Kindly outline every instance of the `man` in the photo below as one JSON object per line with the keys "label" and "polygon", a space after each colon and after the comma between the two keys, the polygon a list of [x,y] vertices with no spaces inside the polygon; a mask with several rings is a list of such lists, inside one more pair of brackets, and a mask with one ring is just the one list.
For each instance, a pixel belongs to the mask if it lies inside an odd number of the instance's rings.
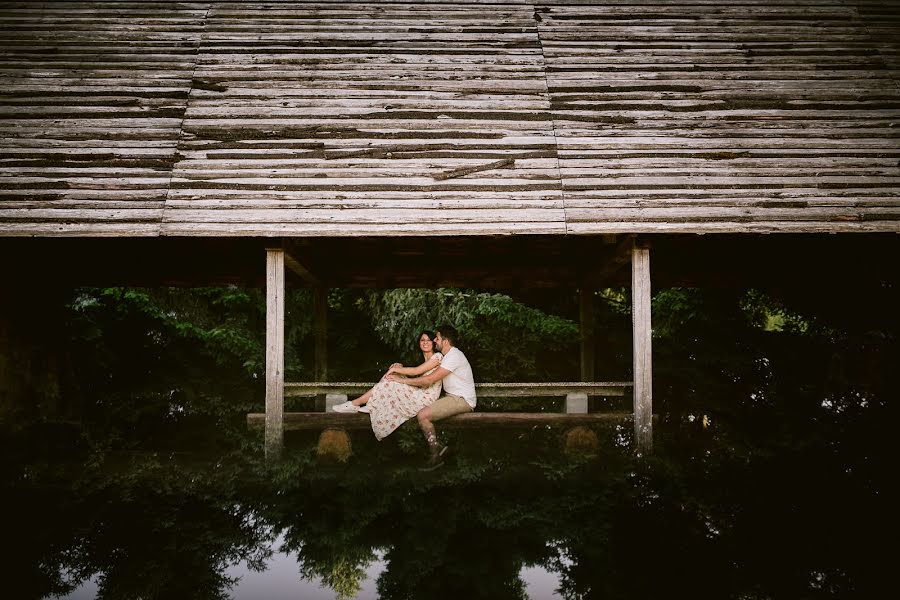
{"label": "man", "polygon": [[433,422],[458,414],[473,411],[476,405],[476,395],[472,370],[468,361],[463,352],[456,347],[458,343],[458,333],[453,326],[444,325],[437,328],[434,340],[435,350],[444,354],[441,363],[430,375],[413,378],[394,378],[393,374],[387,376],[388,380],[398,381],[418,387],[427,387],[441,379],[444,393],[435,402],[421,410],[417,415],[418,422],[430,449],[430,458],[424,470],[432,470],[441,466],[448,448],[439,444]]}

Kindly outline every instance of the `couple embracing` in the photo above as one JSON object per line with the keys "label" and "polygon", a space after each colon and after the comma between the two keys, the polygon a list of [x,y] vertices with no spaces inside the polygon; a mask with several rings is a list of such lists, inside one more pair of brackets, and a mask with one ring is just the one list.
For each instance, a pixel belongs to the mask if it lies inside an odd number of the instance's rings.
{"label": "couple embracing", "polygon": [[438,442],[433,422],[458,414],[473,411],[476,405],[476,396],[472,369],[464,354],[458,347],[458,334],[454,326],[444,325],[437,328],[433,336],[426,330],[419,335],[419,347],[423,354],[424,362],[417,367],[406,367],[398,363],[391,366],[378,384],[358,398],[334,407],[334,412],[370,412],[372,430],[379,441],[386,437],[406,421],[415,416],[429,448],[430,458],[426,466],[428,470],[442,466],[447,447]]}

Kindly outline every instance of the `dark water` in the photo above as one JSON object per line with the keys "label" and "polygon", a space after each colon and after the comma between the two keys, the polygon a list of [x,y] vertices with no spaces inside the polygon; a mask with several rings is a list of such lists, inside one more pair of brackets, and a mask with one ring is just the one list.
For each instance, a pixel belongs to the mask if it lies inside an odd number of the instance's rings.
{"label": "dark water", "polygon": [[[319,432],[287,432],[282,459],[266,461],[262,432],[247,429],[245,414],[262,410],[260,327],[222,327],[264,313],[235,291],[204,292],[187,307],[237,306],[213,318],[198,309],[181,321],[139,292],[114,290],[92,299],[65,291],[39,312],[27,297],[0,318],[0,408],[0,514],[4,515],[0,598],[204,599],[353,598],[780,599],[880,598],[893,587],[894,504],[887,494],[895,477],[892,407],[898,396],[897,285],[879,285],[863,290],[806,294],[801,303],[807,313],[783,313],[783,330],[773,329],[759,296],[717,291],[662,290],[654,299],[654,453],[636,459],[629,424],[572,432],[565,428],[438,430],[454,451],[446,467],[429,474],[418,471],[426,450],[414,423],[408,424],[380,444],[367,430],[349,432],[352,454],[345,463],[317,456]],[[604,329],[615,353],[601,359],[606,372],[627,374],[629,342]],[[345,372],[361,361],[346,350]],[[350,333],[370,326],[353,321]],[[297,332],[290,343],[303,347]]]}
{"label": "dark water", "polygon": [[[3,485],[7,582],[13,598],[67,597],[72,598],[570,598],[867,598],[875,595],[887,560],[876,544],[888,535],[886,482],[893,472],[877,421],[867,418],[872,403],[861,398],[856,406],[823,406],[798,443],[782,444],[786,437],[753,441],[697,414],[675,423],[664,416],[657,425],[655,454],[639,459],[632,457],[630,428],[609,426],[571,433],[565,428],[442,431],[456,454],[439,472],[418,472],[425,450],[412,423],[379,445],[367,430],[350,432],[353,454],[345,464],[317,456],[317,432],[288,432],[282,460],[265,461],[261,433],[247,430],[239,418],[221,420],[216,426],[170,416],[153,429],[132,432],[142,443],[123,443],[124,430],[102,439],[101,430],[73,423],[42,423],[3,434]],[[822,419],[851,413],[840,438]],[[760,426],[778,431],[786,425],[773,420]]]}

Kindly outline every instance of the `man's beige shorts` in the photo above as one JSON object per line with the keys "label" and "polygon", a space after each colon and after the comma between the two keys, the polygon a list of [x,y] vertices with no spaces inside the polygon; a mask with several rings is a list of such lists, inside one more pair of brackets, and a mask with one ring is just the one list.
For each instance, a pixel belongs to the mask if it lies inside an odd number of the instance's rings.
{"label": "man's beige shorts", "polygon": [[466,401],[465,399],[459,396],[449,394],[445,394],[434,401],[431,405],[431,420],[436,421],[458,414],[472,411],[473,409]]}

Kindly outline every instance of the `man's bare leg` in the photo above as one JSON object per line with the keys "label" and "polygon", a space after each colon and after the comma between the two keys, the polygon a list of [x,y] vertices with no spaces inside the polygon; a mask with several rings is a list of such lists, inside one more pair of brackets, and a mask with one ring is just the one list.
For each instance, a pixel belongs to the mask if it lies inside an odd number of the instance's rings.
{"label": "man's bare leg", "polygon": [[419,426],[428,445],[432,457],[437,456],[441,449],[437,439],[435,428],[431,420],[432,416],[431,407],[427,406],[416,414]]}

